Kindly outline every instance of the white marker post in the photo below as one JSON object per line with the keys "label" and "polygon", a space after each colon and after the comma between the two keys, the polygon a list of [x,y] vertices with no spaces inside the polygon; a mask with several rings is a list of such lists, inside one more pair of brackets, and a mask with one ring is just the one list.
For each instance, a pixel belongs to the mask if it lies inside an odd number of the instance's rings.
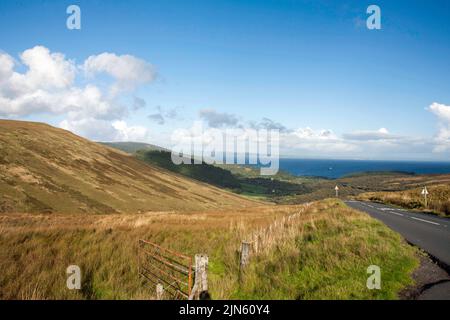
{"label": "white marker post", "polygon": [[425,203],[425,208],[427,208],[427,196],[429,193],[426,187],[424,187],[421,193],[424,197]]}
{"label": "white marker post", "polygon": [[335,189],[336,193],[336,198],[340,197],[339,196],[339,187],[336,185]]}

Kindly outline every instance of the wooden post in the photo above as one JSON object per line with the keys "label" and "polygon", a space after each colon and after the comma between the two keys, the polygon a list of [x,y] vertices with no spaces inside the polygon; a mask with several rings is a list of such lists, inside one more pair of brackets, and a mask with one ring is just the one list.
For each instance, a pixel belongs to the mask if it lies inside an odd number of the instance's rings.
{"label": "wooden post", "polygon": [[195,276],[194,285],[192,289],[191,295],[188,300],[196,299],[197,300],[204,300],[209,299],[207,274],[208,264],[209,260],[207,254],[195,254]]}
{"label": "wooden post", "polygon": [[157,300],[163,300],[164,293],[164,289],[162,285],[163,284],[157,284],[156,289],[156,296]]}

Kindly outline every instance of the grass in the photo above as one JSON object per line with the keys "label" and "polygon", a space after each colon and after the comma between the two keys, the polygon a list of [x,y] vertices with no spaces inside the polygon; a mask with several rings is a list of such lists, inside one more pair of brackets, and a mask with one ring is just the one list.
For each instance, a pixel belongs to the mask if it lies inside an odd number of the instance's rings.
{"label": "grass", "polygon": [[[294,232],[275,243],[273,249],[256,257],[246,273],[243,281],[232,297],[242,299],[396,299],[400,290],[411,283],[410,274],[418,265],[414,248],[407,246],[399,236],[378,222],[345,206],[342,202],[334,200],[319,202],[293,223]],[[379,265],[382,273],[382,290],[368,290],[366,286],[367,275],[366,270],[369,265]],[[279,232],[287,232],[283,229]]]}
{"label": "grass", "polygon": [[440,185],[428,186],[429,195],[427,197],[427,207],[425,204],[424,196],[421,194],[422,188],[416,188],[408,190],[395,192],[371,192],[360,194],[356,199],[386,203],[410,209],[434,213],[443,216],[450,217],[450,184],[442,184]]}
{"label": "grass", "polygon": [[[206,252],[209,256],[209,288],[214,299],[396,299],[399,291],[411,282],[410,274],[417,265],[415,250],[406,244],[399,236],[377,221],[362,213],[352,210],[337,200],[327,200],[314,203],[306,208],[302,205],[264,206],[228,211],[155,212],[140,214],[85,215],[39,214],[0,214],[0,299],[153,299],[153,293],[137,275],[137,241],[142,238],[190,255]],[[265,251],[253,257],[243,279],[239,282],[238,251],[240,242],[258,230],[295,213],[298,217],[289,224],[289,233],[279,224],[273,230],[271,240]],[[66,288],[66,267],[71,264],[80,265],[83,276],[83,286],[81,291],[71,291]],[[382,272],[382,290],[368,290],[365,286],[367,277],[366,268],[371,264],[380,265]]]}

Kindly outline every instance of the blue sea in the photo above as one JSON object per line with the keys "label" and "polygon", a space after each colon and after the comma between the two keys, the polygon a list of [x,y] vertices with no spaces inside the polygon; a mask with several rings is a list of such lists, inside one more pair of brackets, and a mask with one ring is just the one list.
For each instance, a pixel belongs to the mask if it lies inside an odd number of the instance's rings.
{"label": "blue sea", "polygon": [[356,173],[376,171],[395,171],[419,174],[429,174],[450,173],[450,162],[433,162],[399,161],[378,161],[356,160],[323,160],[301,159],[280,159],[280,170],[285,171],[298,176],[315,176],[333,179]]}

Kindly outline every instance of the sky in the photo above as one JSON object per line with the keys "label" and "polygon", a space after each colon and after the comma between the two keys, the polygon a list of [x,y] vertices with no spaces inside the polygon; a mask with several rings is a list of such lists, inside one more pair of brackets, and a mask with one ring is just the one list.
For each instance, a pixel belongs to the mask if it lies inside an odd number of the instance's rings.
{"label": "sky", "polygon": [[[39,121],[66,129],[95,141],[141,141],[171,147],[173,131],[194,128],[200,120],[206,128],[263,128],[281,130],[281,155],[285,157],[406,160],[450,160],[450,1],[386,1],[226,0],[193,1],[157,0],[112,1],[2,0],[0,4],[0,118]],[[381,30],[369,30],[366,26],[367,6],[377,4],[381,10]],[[66,25],[68,5],[77,4],[81,10],[81,30],[69,30]]]}

